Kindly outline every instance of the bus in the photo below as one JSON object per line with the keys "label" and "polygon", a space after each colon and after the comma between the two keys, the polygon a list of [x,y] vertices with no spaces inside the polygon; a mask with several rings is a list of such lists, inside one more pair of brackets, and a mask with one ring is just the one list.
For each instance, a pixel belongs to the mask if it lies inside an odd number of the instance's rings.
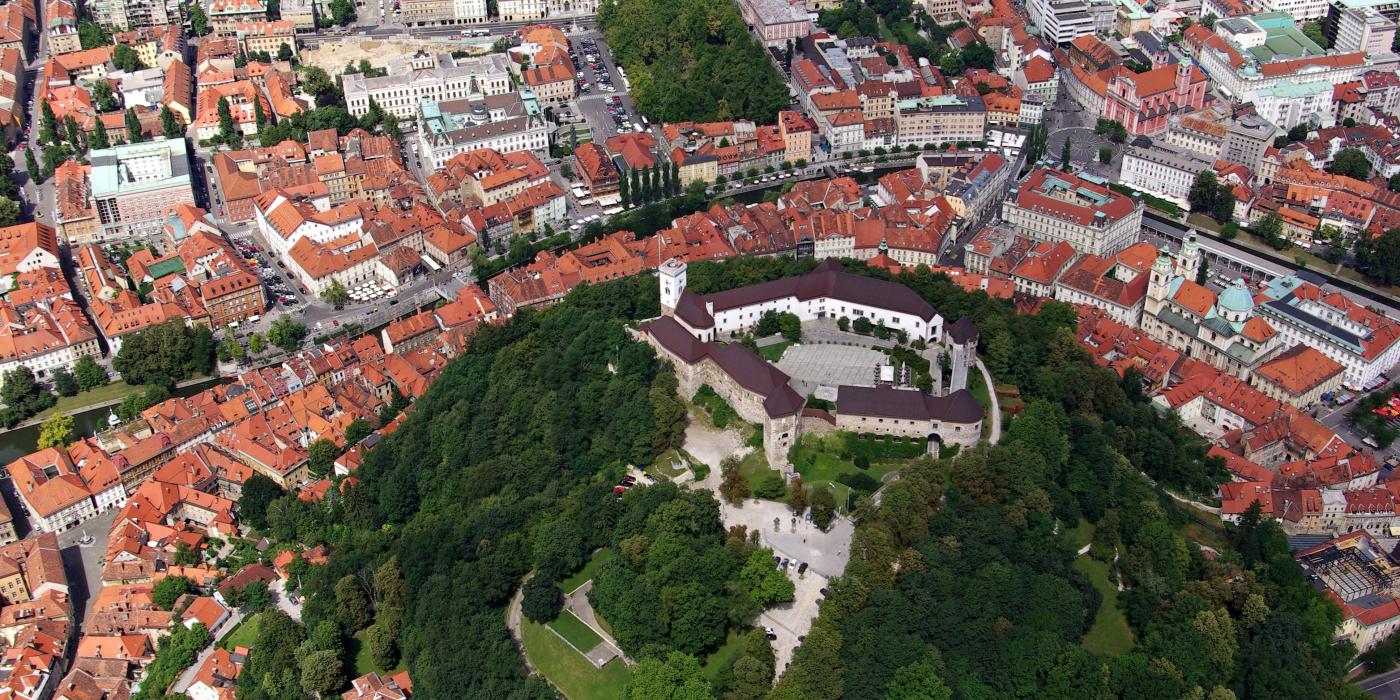
{"label": "bus", "polygon": [[624,69],[620,63],[617,67],[618,74],[621,79],[624,90],[630,91],[630,82],[627,77]]}

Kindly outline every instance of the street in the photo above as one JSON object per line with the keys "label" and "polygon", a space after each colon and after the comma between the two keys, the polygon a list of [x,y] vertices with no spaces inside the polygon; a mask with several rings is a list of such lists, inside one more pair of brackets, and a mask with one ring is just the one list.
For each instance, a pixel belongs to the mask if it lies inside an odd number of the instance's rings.
{"label": "street", "polygon": [[1380,700],[1400,700],[1400,668],[1359,682],[1361,688]]}

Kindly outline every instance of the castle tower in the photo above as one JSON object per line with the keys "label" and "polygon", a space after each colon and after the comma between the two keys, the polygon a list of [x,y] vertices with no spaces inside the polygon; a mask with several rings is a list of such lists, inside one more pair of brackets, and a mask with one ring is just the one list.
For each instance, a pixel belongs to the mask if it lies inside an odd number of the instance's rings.
{"label": "castle tower", "polygon": [[670,258],[658,268],[658,275],[660,287],[660,304],[663,314],[669,315],[674,312],[680,297],[686,286],[687,272],[687,264],[678,258]]}
{"label": "castle tower", "polygon": [[1173,262],[1168,250],[1163,247],[1151,269],[1144,312],[1148,315],[1155,316],[1167,297],[1173,275]]}
{"label": "castle tower", "polygon": [[1194,231],[1186,238],[1176,258],[1175,275],[1194,281],[1201,267],[1201,252]]}
{"label": "castle tower", "polygon": [[947,327],[946,338],[950,353],[951,376],[948,389],[949,393],[967,388],[967,377],[976,361],[976,352],[979,336],[978,329],[970,318],[964,317]]}

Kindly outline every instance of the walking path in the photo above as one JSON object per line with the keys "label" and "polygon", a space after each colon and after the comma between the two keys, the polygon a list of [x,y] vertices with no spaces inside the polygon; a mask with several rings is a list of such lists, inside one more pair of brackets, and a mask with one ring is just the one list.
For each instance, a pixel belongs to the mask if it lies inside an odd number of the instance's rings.
{"label": "walking path", "polygon": [[626,657],[611,635],[603,629],[598,622],[587,596],[593,584],[591,579],[572,592],[567,593],[565,608],[577,617],[604,641],[591,650],[581,652],[599,669],[612,659],[621,657],[628,666],[635,663]]}
{"label": "walking path", "polygon": [[975,363],[983,377],[990,401],[991,429],[989,440],[989,444],[997,444],[1001,436],[1001,413],[999,407],[999,402],[991,375],[982,360],[978,358]]}
{"label": "walking path", "polygon": [[529,673],[545,678],[533,664],[528,655],[524,650],[523,638],[521,634],[521,606],[523,598],[523,585],[534,573],[527,575],[513,596],[508,606],[507,613],[507,626],[517,646],[521,651],[520,655],[527,667]]}

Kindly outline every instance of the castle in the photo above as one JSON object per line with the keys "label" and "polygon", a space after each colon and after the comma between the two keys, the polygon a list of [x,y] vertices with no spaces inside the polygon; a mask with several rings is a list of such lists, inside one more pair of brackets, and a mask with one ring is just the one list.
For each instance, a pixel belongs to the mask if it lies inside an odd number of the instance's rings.
{"label": "castle", "polygon": [[[835,260],[825,260],[811,273],[703,296],[686,290],[686,263],[671,258],[658,269],[662,316],[643,325],[639,334],[675,367],[681,393],[690,397],[703,385],[709,385],[746,421],[763,426],[765,453],[770,464],[791,476],[787,453],[804,431],[823,432],[835,429],[929,440],[929,444],[975,445],[981,437],[983,409],[967,389],[968,374],[976,362],[977,328],[967,317],[945,326],[944,320],[930,305],[910,289],[897,283],[846,273]],[[805,323],[819,319],[864,318],[924,343],[923,355],[937,368],[940,354],[947,352],[950,377],[946,393],[935,386],[936,395],[887,386],[837,386],[834,412],[806,408],[806,399],[791,387],[788,375],[737,342],[723,343],[723,339],[754,327],[767,311],[794,314]]]}

